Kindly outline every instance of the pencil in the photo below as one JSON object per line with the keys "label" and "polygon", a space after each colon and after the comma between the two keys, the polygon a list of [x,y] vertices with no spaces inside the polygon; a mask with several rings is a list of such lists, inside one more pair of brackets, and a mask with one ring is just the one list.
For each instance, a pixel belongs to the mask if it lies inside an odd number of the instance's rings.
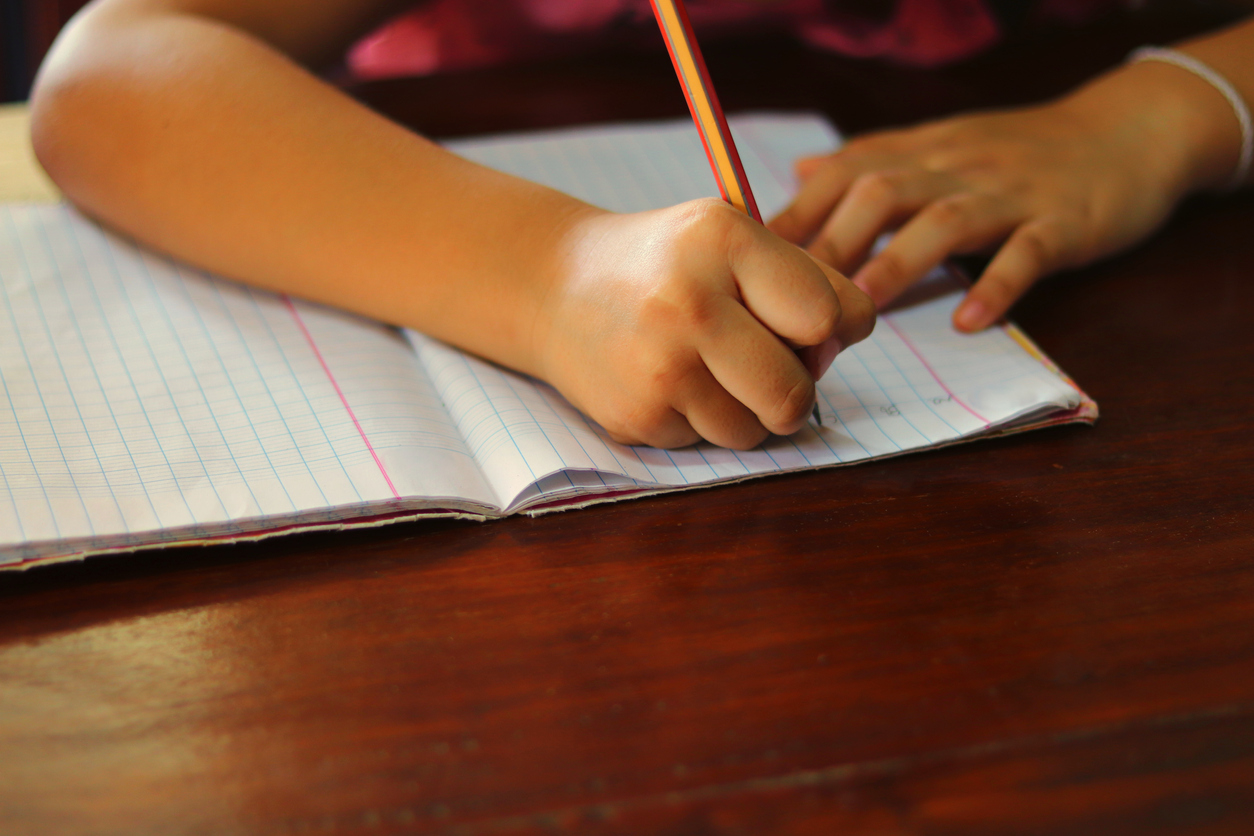
{"label": "pencil", "polygon": [[[683,0],[649,0],[652,7],[716,181],[722,198],[760,223],[762,219],[728,125],[691,26]],[[814,422],[822,425],[817,400],[812,411]]]}
{"label": "pencil", "polygon": [[695,37],[682,0],[650,0],[654,12],[723,199],[761,223],[762,219],[739,156]]}

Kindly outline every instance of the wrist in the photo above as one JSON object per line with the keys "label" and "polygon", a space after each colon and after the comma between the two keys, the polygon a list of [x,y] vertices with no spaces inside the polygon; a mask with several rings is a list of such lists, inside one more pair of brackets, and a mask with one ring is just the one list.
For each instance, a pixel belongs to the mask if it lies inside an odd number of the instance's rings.
{"label": "wrist", "polygon": [[[1242,187],[1248,177],[1254,158],[1254,118],[1241,92],[1230,80],[1199,58],[1182,50],[1170,48],[1147,46],[1135,50],[1128,58],[1129,63],[1149,61],[1165,63],[1178,68],[1205,82],[1217,93],[1227,101],[1239,131],[1238,159],[1222,190],[1229,191]],[[1193,46],[1204,48],[1205,44]]]}
{"label": "wrist", "polygon": [[592,271],[596,256],[610,227],[608,223],[615,213],[574,200],[557,217],[542,257],[537,260],[530,285],[534,290],[535,305],[526,344],[527,363],[515,366],[528,374],[553,383],[554,379],[553,363],[564,355],[559,339],[568,328],[562,325],[573,289]]}
{"label": "wrist", "polygon": [[1083,112],[1124,148],[1139,148],[1142,170],[1162,186],[1173,201],[1195,191],[1221,189],[1230,182],[1241,152],[1242,132],[1231,105],[1208,81],[1180,67],[1157,61],[1139,61],[1119,67],[1062,100],[1069,106]]}

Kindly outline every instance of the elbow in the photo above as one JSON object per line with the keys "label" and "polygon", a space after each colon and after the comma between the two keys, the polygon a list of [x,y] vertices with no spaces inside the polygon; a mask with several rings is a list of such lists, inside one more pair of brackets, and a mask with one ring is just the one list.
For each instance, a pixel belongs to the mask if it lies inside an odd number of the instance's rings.
{"label": "elbow", "polygon": [[75,86],[72,79],[50,78],[43,72],[32,91],[30,102],[30,139],[37,160],[48,175],[61,190],[68,194],[73,191],[72,184],[77,162],[81,164],[84,154],[84,138],[81,130],[76,129],[79,111]]}
{"label": "elbow", "polygon": [[67,197],[89,209],[93,196],[116,187],[118,181],[127,179],[126,169],[136,158],[133,135],[128,140],[128,122],[134,122],[133,106],[108,57],[108,51],[97,48],[101,38],[91,35],[90,7],[67,26],[50,51],[36,77],[30,99],[30,137],[35,156],[49,177]]}

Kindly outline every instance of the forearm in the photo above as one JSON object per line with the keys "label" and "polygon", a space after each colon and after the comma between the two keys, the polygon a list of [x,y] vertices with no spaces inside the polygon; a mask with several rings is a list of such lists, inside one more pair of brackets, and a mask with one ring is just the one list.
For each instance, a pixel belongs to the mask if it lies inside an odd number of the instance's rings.
{"label": "forearm", "polygon": [[234,278],[311,298],[398,324],[412,326],[523,370],[535,372],[531,330],[568,225],[589,208],[567,196],[469,163],[389,122],[334,90],[264,43],[239,29],[202,17],[180,14],[131,14],[105,9],[86,15],[68,31],[43,71],[33,100],[35,144],[41,160],[62,189],[86,211],[166,252]]}

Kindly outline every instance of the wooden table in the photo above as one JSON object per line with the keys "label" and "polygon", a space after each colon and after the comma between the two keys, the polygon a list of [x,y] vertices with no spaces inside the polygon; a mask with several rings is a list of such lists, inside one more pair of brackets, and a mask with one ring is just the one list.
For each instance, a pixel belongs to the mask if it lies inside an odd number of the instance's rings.
{"label": "wooden table", "polygon": [[[862,466],[493,524],[431,523],[228,547],[109,558],[0,577],[0,832],[7,834],[455,833],[459,834],[1252,833],[1254,821],[1254,196],[1195,201],[1154,241],[1113,261],[1044,283],[1016,308],[1015,317],[1102,405],[1096,428],[1062,428]],[[769,39],[711,47],[708,58],[729,107],[818,107],[854,130],[971,105],[1040,97],[1115,59],[1129,43],[1107,41],[1095,34],[1045,37],[936,76],[841,61]],[[662,53],[582,59],[525,70],[373,85],[358,91],[369,102],[438,135],[606,118],[679,115],[684,107]],[[1069,77],[1047,76],[1050,58]]]}

